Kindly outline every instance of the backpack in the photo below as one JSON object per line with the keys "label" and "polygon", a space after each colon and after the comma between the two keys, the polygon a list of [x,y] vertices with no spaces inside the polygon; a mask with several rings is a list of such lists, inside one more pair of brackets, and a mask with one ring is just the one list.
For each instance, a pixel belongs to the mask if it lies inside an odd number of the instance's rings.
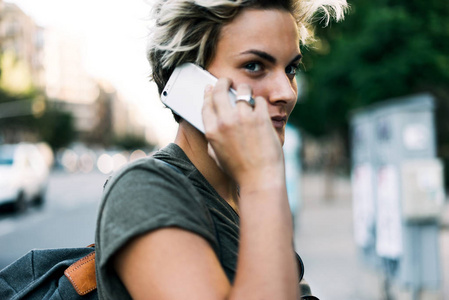
{"label": "backpack", "polygon": [[65,248],[38,250],[32,250],[8,266],[4,269],[0,271],[0,299],[16,300],[21,299],[45,299],[52,300],[75,299],[82,299],[91,300],[98,299],[96,288],[95,265],[95,249],[93,245],[81,248]]}

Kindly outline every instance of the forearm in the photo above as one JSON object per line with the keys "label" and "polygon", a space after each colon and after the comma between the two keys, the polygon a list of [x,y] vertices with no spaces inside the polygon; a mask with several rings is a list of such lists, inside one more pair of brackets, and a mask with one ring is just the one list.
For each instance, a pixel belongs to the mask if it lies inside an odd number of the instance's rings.
{"label": "forearm", "polygon": [[[244,103],[237,103],[234,108],[228,103],[228,92],[231,82],[226,79],[219,79],[214,88],[206,90],[203,108],[203,119],[205,127],[206,137],[214,152],[211,156],[216,160],[218,164],[239,186],[240,236],[238,263],[234,283],[229,293],[229,299],[296,299],[298,292],[298,278],[295,257],[293,249],[292,223],[285,183],[285,173],[281,143],[282,134],[278,134],[273,125],[266,99],[259,97],[255,98],[256,104],[253,108]],[[243,84],[237,87],[237,95],[252,94],[249,86]]]}
{"label": "forearm", "polygon": [[297,299],[298,289],[298,277],[294,251],[292,243],[292,221],[286,193],[285,181],[272,179],[267,183],[260,183],[258,188],[251,186],[241,186],[239,207],[240,211],[240,242],[238,263],[235,281],[231,293],[230,299]]}

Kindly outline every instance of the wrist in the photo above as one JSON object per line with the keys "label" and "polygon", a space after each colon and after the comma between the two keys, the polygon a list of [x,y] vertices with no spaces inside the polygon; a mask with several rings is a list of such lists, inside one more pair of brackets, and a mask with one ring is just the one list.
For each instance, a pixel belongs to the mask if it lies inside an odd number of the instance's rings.
{"label": "wrist", "polygon": [[246,198],[245,196],[254,194],[271,195],[281,195],[286,194],[286,186],[284,174],[279,176],[275,176],[269,177],[268,176],[262,177],[257,177],[247,178],[239,183],[239,187],[240,197]]}
{"label": "wrist", "polygon": [[236,180],[241,190],[246,188],[258,190],[259,189],[263,189],[268,187],[273,188],[280,188],[285,186],[285,170],[283,164],[278,166],[269,168],[265,168],[262,170],[252,170],[249,172],[240,175]]}

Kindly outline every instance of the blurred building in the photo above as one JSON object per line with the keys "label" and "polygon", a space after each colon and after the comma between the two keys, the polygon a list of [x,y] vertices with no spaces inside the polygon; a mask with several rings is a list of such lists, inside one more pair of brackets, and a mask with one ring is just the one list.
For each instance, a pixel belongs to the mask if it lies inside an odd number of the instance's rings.
{"label": "blurred building", "polygon": [[47,29],[45,33],[45,49],[46,91],[47,96],[61,109],[73,113],[75,125],[80,140],[89,144],[99,144],[105,146],[109,146],[112,140],[118,136],[132,135],[144,138],[144,127],[136,122],[131,109],[132,107],[115,88],[112,84],[102,79],[94,79],[88,74],[84,66],[83,56],[84,44],[83,38],[70,33],[64,32],[54,29]]}
{"label": "blurred building", "polygon": [[[137,137],[145,138],[145,129],[136,116],[138,111],[134,109],[112,85],[104,80],[92,78],[87,72],[84,66],[83,57],[84,44],[83,37],[59,30],[39,27],[32,18],[26,15],[17,5],[0,0],[0,88],[14,94],[21,94],[36,88],[44,92],[49,100],[49,107],[71,113],[74,118],[74,126],[80,140],[89,144],[98,144],[106,146],[116,137],[130,135]],[[22,115],[31,114],[30,102]],[[21,135],[19,131],[13,135]]]}
{"label": "blurred building", "polygon": [[76,130],[80,141],[93,145],[110,146],[114,139],[118,137],[129,136],[134,136],[144,138],[145,134],[145,127],[138,122],[131,105],[125,101],[118,91],[111,85],[105,81],[94,81],[96,94],[88,101],[69,101],[61,96],[55,98],[51,98],[51,105],[62,111],[70,112],[73,116]]}
{"label": "blurred building", "polygon": [[11,3],[0,1],[0,48],[1,64],[0,87],[14,93],[20,93],[25,92],[32,87],[43,88],[45,85],[45,79],[43,61],[43,37],[44,29],[39,26],[16,5]]}
{"label": "blurred building", "polygon": [[45,68],[46,95],[51,99],[60,99],[68,102],[77,103],[90,104],[94,102],[98,96],[99,91],[96,83],[86,71],[84,67],[83,56],[83,38],[74,34],[52,28],[45,30],[44,62]]}
{"label": "blurred building", "polygon": [[80,138],[84,138],[89,132],[93,131],[98,123],[98,115],[96,102],[100,93],[100,89],[96,82],[88,75],[83,66],[82,51],[82,38],[56,29],[47,29],[45,33],[44,59],[45,71],[45,90],[46,94],[53,106],[60,110],[69,112],[73,115],[75,128]]}

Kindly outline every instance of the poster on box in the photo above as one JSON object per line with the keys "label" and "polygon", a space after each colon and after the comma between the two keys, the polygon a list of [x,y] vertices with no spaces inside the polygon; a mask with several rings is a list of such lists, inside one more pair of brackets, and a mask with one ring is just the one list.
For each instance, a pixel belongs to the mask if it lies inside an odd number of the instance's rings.
{"label": "poster on box", "polygon": [[402,227],[401,218],[400,197],[399,176],[397,168],[392,165],[387,165],[378,169],[377,175],[376,220],[376,231],[377,235],[376,244],[376,250],[378,255],[386,258],[395,259],[401,256],[402,252]]}
{"label": "poster on box", "polygon": [[374,234],[375,218],[374,188],[374,174],[372,164],[365,163],[354,167],[352,174],[353,209],[354,229],[354,238],[357,245],[361,247],[367,247],[373,244],[375,238]]}

